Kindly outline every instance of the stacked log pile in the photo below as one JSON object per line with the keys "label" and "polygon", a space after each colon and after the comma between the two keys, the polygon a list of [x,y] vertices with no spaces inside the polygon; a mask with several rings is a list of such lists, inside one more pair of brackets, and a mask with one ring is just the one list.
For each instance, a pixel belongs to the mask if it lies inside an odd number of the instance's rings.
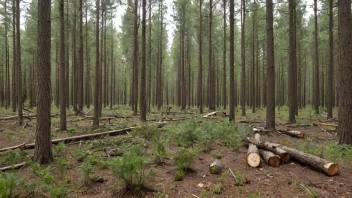
{"label": "stacked log pile", "polygon": [[[254,138],[247,137],[246,141],[249,143],[247,158],[247,164],[252,167],[257,167],[260,165],[261,157],[269,166],[278,167],[282,164],[289,162],[291,159],[296,161],[302,164],[324,173],[329,176],[336,176],[339,172],[339,165],[321,158],[283,145],[275,143],[260,141],[260,135],[256,133]],[[256,158],[252,157],[248,161],[248,157],[251,152],[257,154]],[[259,157],[259,163],[257,166],[253,166],[253,162],[257,162]]]}

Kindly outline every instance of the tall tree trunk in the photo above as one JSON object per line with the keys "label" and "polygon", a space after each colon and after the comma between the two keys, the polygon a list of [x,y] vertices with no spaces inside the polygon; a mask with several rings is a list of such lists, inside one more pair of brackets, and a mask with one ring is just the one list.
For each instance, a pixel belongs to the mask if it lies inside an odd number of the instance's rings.
{"label": "tall tree trunk", "polygon": [[17,93],[18,95],[17,86],[17,79],[16,81],[17,75],[16,56],[17,56],[16,53],[16,4],[15,0],[14,0],[12,5],[13,19],[13,61],[12,80],[12,111],[15,112],[16,112],[17,106],[17,102],[18,98]]}
{"label": "tall tree trunk", "polygon": [[148,45],[149,43],[148,56],[148,64],[149,68],[148,77],[148,109],[149,113],[151,111],[150,106],[151,108],[151,97],[152,89],[151,84],[152,76],[151,78],[152,62],[152,13],[152,2],[153,1],[149,0],[149,38]]}
{"label": "tall tree trunk", "polygon": [[209,11],[209,56],[208,54],[209,62],[208,60],[209,66],[209,74],[208,72],[209,88],[208,100],[209,108],[210,110],[214,110],[216,109],[215,104],[215,74],[213,62],[212,57],[212,31],[213,5],[213,0],[210,0],[209,3],[210,6]]}
{"label": "tall tree trunk", "polygon": [[142,121],[146,121],[146,83],[145,85],[146,81],[145,75],[146,71],[146,0],[143,0],[142,10],[143,8],[142,17],[142,60],[141,75],[141,79],[140,98],[140,118]]}
{"label": "tall tree trunk", "polygon": [[234,75],[234,0],[230,0],[230,8],[229,6],[230,11],[230,15],[229,19],[230,23],[230,115],[229,120],[234,122],[235,120],[235,92],[234,94],[235,85],[234,80],[235,82]]}
{"label": "tall tree trunk", "polygon": [[334,16],[333,9],[333,0],[329,0],[329,46],[329,62],[328,73],[328,77],[327,88],[328,86],[327,93],[327,119],[329,119],[333,117],[332,109],[333,107],[333,100],[334,96],[333,92],[334,70],[334,44],[333,25],[334,25],[333,20],[333,14]]}
{"label": "tall tree trunk", "polygon": [[16,75],[17,86],[18,114],[18,124],[21,125],[22,125],[23,121],[23,111],[22,113],[23,106],[23,102],[22,83],[22,75],[21,58],[21,54],[20,35],[20,0],[16,0],[16,63],[17,77]]}
{"label": "tall tree trunk", "polygon": [[319,114],[319,101],[320,103],[319,96],[319,66],[318,47],[318,32],[317,5],[317,0],[314,0],[314,69],[315,67],[314,74],[314,109],[316,114]]}
{"label": "tall tree trunk", "polygon": [[273,1],[271,0],[267,0],[266,3],[266,7],[267,7],[266,11],[267,43],[267,101],[266,122],[266,129],[270,130],[274,130],[275,128],[275,74],[274,53],[274,47],[273,26]]}
{"label": "tall tree trunk", "polygon": [[[255,34],[256,10],[253,10],[252,23],[252,63],[251,80],[251,89],[252,87],[251,93],[251,97],[252,113],[255,113],[256,99],[256,94],[255,96],[256,91],[255,84]],[[254,2],[254,5],[256,4],[255,0]],[[254,7],[256,6],[252,6]]]}
{"label": "tall tree trunk", "polygon": [[289,121],[290,123],[294,123],[296,122],[295,117],[295,93],[294,95],[296,85],[295,82],[295,57],[294,52],[295,54],[295,49],[294,44],[295,46],[294,31],[294,18],[295,0],[291,0],[290,2],[289,0],[289,58],[288,79],[288,93],[289,113]]}
{"label": "tall tree trunk", "polygon": [[77,111],[77,74],[76,70],[77,66],[76,49],[76,17],[77,19],[76,12],[77,12],[76,7],[76,0],[74,0],[73,5],[74,3],[73,14],[74,12],[73,17],[72,38],[72,64],[71,73],[72,71],[71,78],[71,102],[73,106],[73,109],[76,113]]}
{"label": "tall tree trunk", "polygon": [[352,88],[352,73],[351,75],[352,67],[351,63],[352,61],[351,55],[352,53],[352,39],[351,30],[352,26],[351,21],[351,0],[339,0],[338,3],[338,12],[339,34],[339,46],[339,78],[340,76],[339,85],[339,93],[344,93],[339,95],[339,106],[338,116],[339,120],[338,127],[338,136],[340,144],[352,144]]}
{"label": "tall tree trunk", "polygon": [[203,112],[203,77],[202,52],[202,24],[203,20],[202,13],[202,0],[199,0],[199,33],[198,37],[199,41],[198,61],[199,66],[198,75],[198,89],[197,96],[198,102],[197,107],[198,105],[201,115]]}
{"label": "tall tree trunk", "polygon": [[224,11],[223,16],[224,26],[223,24],[224,41],[223,46],[224,44],[223,51],[223,88],[223,103],[224,109],[226,109],[227,101],[226,84],[226,41],[227,43],[226,34],[226,2],[227,4],[226,0],[223,0]]}
{"label": "tall tree trunk", "polygon": [[241,0],[242,4],[241,14],[242,18],[241,33],[241,53],[242,63],[241,84],[241,100],[242,112],[242,116],[246,116],[246,80],[245,61],[245,52],[246,54],[245,47],[245,9],[245,0]]}
{"label": "tall tree trunk", "polygon": [[84,69],[83,48],[83,0],[79,0],[79,9],[80,15],[79,34],[79,51],[78,49],[79,59],[77,80],[78,85],[77,96],[78,110],[81,112],[83,109],[83,94],[84,76]]}
{"label": "tall tree trunk", "polygon": [[100,60],[99,47],[99,22],[100,4],[100,0],[96,0],[96,43],[96,56],[95,75],[95,80],[94,99],[94,113],[93,126],[94,128],[98,128],[99,126],[99,102],[100,84],[99,76],[100,70],[100,65],[99,58]]}
{"label": "tall tree trunk", "polygon": [[67,129],[66,118],[66,107],[65,82],[65,71],[66,67],[65,62],[65,33],[64,4],[64,0],[60,0],[59,12],[60,14],[60,66],[59,83],[60,88],[59,92],[60,102],[60,130],[63,131]]}
{"label": "tall tree trunk", "polygon": [[134,5],[134,44],[133,63],[133,74],[134,72],[133,79],[133,104],[132,102],[133,108],[133,114],[136,115],[137,115],[138,100],[138,28],[137,24],[138,18],[138,11],[137,13],[138,7],[138,0],[135,0]]}
{"label": "tall tree trunk", "polygon": [[[69,51],[70,45],[69,39],[67,39],[66,48],[66,61],[65,66],[66,64],[65,75],[65,89],[66,101],[66,105],[67,109],[69,109],[70,103],[70,86],[69,81],[70,83],[69,70],[69,61],[70,55]],[[69,19],[69,2],[70,1],[66,0],[66,37],[68,38],[70,37],[69,32],[69,26],[70,28]]]}
{"label": "tall tree trunk", "polygon": [[85,37],[86,41],[86,76],[86,90],[85,94],[86,100],[86,105],[89,110],[90,106],[90,102],[91,104],[90,97],[91,93],[90,76],[90,60],[89,53],[88,48],[89,50],[88,43],[88,7],[87,0],[86,0],[85,5],[86,3],[85,9],[86,7],[86,14],[85,18],[86,28],[86,33]]}
{"label": "tall tree trunk", "polygon": [[50,95],[51,69],[51,4],[51,0],[47,0],[45,1],[38,1],[38,71],[38,81],[37,85],[38,89],[37,98],[37,114],[36,133],[35,142],[34,161],[41,164],[50,163],[53,159],[51,147],[51,137],[50,133],[51,123],[51,102]]}

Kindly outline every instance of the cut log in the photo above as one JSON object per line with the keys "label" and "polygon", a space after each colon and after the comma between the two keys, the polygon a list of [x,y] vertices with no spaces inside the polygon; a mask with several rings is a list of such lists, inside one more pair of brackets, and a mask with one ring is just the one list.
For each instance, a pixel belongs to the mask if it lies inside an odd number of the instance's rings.
{"label": "cut log", "polygon": [[315,169],[323,172],[329,176],[334,176],[338,174],[339,172],[339,165],[335,163],[330,162],[326,160],[310,154],[308,154],[292,148],[284,146],[281,145],[281,148],[286,151],[290,153],[290,156],[296,160],[301,163],[309,166]]}
{"label": "cut log", "polygon": [[269,151],[264,151],[266,150],[259,149],[259,152],[261,156],[262,156],[264,160],[269,166],[278,167],[280,166],[280,161],[281,161],[279,156]]}
{"label": "cut log", "polygon": [[300,131],[290,130],[277,130],[280,132],[284,134],[289,135],[293,137],[302,138],[304,138],[304,133]]}
{"label": "cut log", "polygon": [[216,116],[217,114],[217,112],[213,112],[206,114],[201,117],[205,118],[212,118]]}
{"label": "cut log", "polygon": [[277,146],[279,144],[276,144],[268,142],[262,142],[258,144],[257,143],[257,147],[262,149],[270,151],[279,156],[282,161],[286,163],[290,160],[290,154],[286,151],[282,149]]}
{"label": "cut log", "polygon": [[26,143],[22,143],[22,144],[10,147],[8,147],[0,149],[0,153],[5,151],[12,150],[13,150],[24,147]]}
{"label": "cut log", "polygon": [[249,144],[248,151],[246,156],[246,160],[249,166],[254,167],[258,167],[260,164],[261,160],[260,155],[259,155],[257,146],[254,144]]}
{"label": "cut log", "polygon": [[14,165],[12,168],[12,166],[8,166],[0,168],[0,172],[3,172],[9,170],[17,169],[22,167],[26,165],[27,163],[26,162],[22,162],[22,163]]}

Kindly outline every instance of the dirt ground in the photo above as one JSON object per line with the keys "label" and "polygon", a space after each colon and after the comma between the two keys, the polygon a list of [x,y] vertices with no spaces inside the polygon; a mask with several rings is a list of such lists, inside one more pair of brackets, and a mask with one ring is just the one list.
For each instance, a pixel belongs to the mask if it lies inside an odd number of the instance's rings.
{"label": "dirt ground", "polygon": [[[214,175],[209,173],[209,166],[214,160],[212,153],[200,152],[196,157],[191,167],[192,171],[187,172],[182,181],[174,181],[175,167],[171,158],[167,157],[161,165],[148,164],[147,169],[152,168],[156,174],[147,182],[146,186],[155,192],[145,192],[144,197],[255,197],[336,197],[345,198],[352,197],[352,161],[337,159],[340,166],[340,171],[339,175],[331,177],[293,161],[278,167],[271,167],[262,162],[259,168],[252,168],[248,166],[245,159],[247,152],[247,147],[244,143],[237,151],[230,150],[219,141],[213,141],[213,150],[222,156],[221,160],[225,167],[222,174]],[[97,170],[94,174],[103,177],[106,181],[102,183],[95,183],[89,188],[82,186],[81,181],[82,176],[76,169],[81,163],[76,161],[67,153],[69,164],[65,178],[72,185],[67,197],[105,198],[110,197],[133,197],[132,193],[124,190],[123,184],[114,177],[108,169]],[[59,123],[57,117],[52,118],[52,139],[64,137],[141,125],[138,118],[128,114],[128,118],[117,118],[109,120],[102,120],[102,127],[96,131],[91,131],[92,121],[81,116],[69,115],[68,120],[69,132],[58,132],[57,128]],[[323,146],[335,140],[334,131],[324,131],[317,126],[313,126],[295,127],[294,130],[305,132],[305,139],[301,140],[275,132],[260,132],[263,140],[300,148],[298,145],[304,145],[310,142]],[[0,148],[11,146],[27,142],[32,142],[35,134],[35,119],[25,119],[26,126],[17,126],[16,120],[0,121]],[[253,121],[248,123],[238,123],[238,125],[249,127],[261,127],[265,126],[263,117],[255,115],[249,115],[245,118],[238,116],[235,121],[245,120]],[[32,172],[31,168],[27,166],[15,171],[19,175],[23,176],[27,182],[34,186],[38,179]],[[22,189],[18,197],[51,197],[48,193],[43,192],[36,194],[27,194],[26,189]],[[167,119],[187,118],[196,117],[197,114],[179,114],[167,116]],[[221,193],[217,195],[211,192],[212,186],[221,183],[223,188]],[[243,181],[243,185],[238,186],[230,172],[230,168]],[[158,120],[162,117],[158,113],[149,115],[148,120]],[[310,124],[323,118],[303,119],[300,123],[304,122]],[[279,118],[277,128],[285,128],[284,118]],[[179,148],[175,143],[169,142],[170,153]],[[67,145],[67,151],[77,148],[80,144],[72,143]],[[132,138],[126,135],[105,138],[117,139],[122,138]],[[176,125],[183,121],[169,121],[167,124]],[[24,153],[29,156],[33,155],[33,151],[29,150]],[[57,173],[57,167],[53,164],[53,172]],[[4,162],[0,162],[0,166],[9,165]],[[60,180],[56,173],[54,180]],[[206,123],[207,119],[197,118]],[[226,118],[214,118],[218,119],[228,119]],[[119,186],[115,187],[118,181]]]}

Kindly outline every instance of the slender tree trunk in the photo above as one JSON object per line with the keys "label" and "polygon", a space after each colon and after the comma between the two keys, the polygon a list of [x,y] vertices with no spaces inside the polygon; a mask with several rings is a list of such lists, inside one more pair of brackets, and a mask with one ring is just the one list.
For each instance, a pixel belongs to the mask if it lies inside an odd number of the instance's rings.
{"label": "slender tree trunk", "polygon": [[314,69],[315,67],[314,74],[315,78],[314,79],[314,105],[315,113],[318,114],[319,114],[319,104],[320,100],[319,99],[319,66],[318,47],[318,32],[317,5],[317,0],[314,0]]}
{"label": "slender tree trunk", "polygon": [[35,144],[34,159],[35,162],[42,164],[50,163],[53,159],[51,147],[51,137],[50,133],[51,123],[51,101],[50,97],[51,67],[51,4],[51,0],[47,0],[45,1],[38,1],[38,71],[38,81],[37,85],[38,89],[37,98],[37,115]]}
{"label": "slender tree trunk", "polygon": [[16,53],[16,5],[15,0],[13,2],[12,8],[13,16],[13,61],[12,80],[12,111],[15,112],[16,112],[17,106],[17,102],[18,98],[17,93],[18,95],[17,86],[17,75],[16,56],[17,56]]}
{"label": "slender tree trunk", "polygon": [[235,120],[235,92],[234,94],[235,85],[234,80],[235,82],[234,75],[234,32],[234,0],[230,0],[230,8],[229,6],[230,11],[230,15],[229,19],[230,23],[230,115],[229,120],[234,122]]}
{"label": "slender tree trunk", "polygon": [[142,10],[143,8],[142,17],[142,60],[141,75],[141,79],[140,98],[140,118],[142,121],[146,121],[146,83],[145,85],[146,81],[145,75],[146,71],[146,0],[143,0]]}
{"label": "slender tree trunk", "polygon": [[69,70],[69,64],[70,52],[69,54],[70,43],[68,38],[70,38],[69,31],[70,24],[69,23],[69,1],[67,0],[66,3],[66,35],[67,39],[66,48],[66,62],[65,77],[66,81],[65,86],[66,104],[67,109],[69,109],[70,103],[70,86],[69,81],[70,83]]}
{"label": "slender tree trunk", "polygon": [[23,121],[23,111],[22,113],[23,106],[23,102],[22,83],[22,76],[21,57],[21,53],[20,34],[20,0],[16,0],[16,63],[17,77],[16,75],[17,86],[18,114],[18,124],[21,125],[22,125]]}
{"label": "slender tree trunk", "polygon": [[153,1],[149,0],[149,39],[148,44],[149,42],[148,57],[148,64],[149,68],[148,77],[148,109],[149,113],[151,111],[150,106],[151,108],[151,97],[152,89],[151,84],[152,76],[151,78],[152,62],[152,13],[152,2]]}
{"label": "slender tree trunk", "polygon": [[273,26],[273,1],[271,0],[267,0],[266,3],[266,20],[267,26],[266,24],[267,30],[267,101],[266,122],[266,129],[270,130],[274,130],[275,128],[275,74],[274,53],[274,47]]}
{"label": "slender tree trunk", "polygon": [[67,129],[66,118],[66,107],[65,82],[65,67],[66,69],[65,60],[65,33],[64,4],[64,0],[60,0],[60,5],[59,9],[60,17],[60,72],[59,83],[60,89],[59,93],[60,97],[60,130],[63,131]]}
{"label": "slender tree trunk", "polygon": [[288,93],[289,113],[289,121],[290,123],[294,123],[296,122],[295,117],[295,93],[294,95],[296,85],[295,82],[295,66],[294,61],[295,63],[295,57],[294,52],[295,54],[295,49],[294,44],[295,46],[294,31],[294,8],[295,0],[291,0],[290,2],[289,0],[289,58],[288,79]]}
{"label": "slender tree trunk", "polygon": [[327,88],[328,86],[327,93],[327,119],[329,119],[333,117],[332,109],[333,107],[333,100],[334,96],[333,92],[334,70],[334,44],[333,25],[334,25],[333,20],[333,14],[334,16],[333,9],[333,0],[329,0],[329,62],[328,73],[328,77]]}
{"label": "slender tree trunk", "polygon": [[210,0],[209,3],[210,7],[209,10],[209,56],[208,54],[209,62],[209,72],[208,76],[209,84],[209,89],[208,100],[209,108],[210,110],[214,110],[216,109],[215,102],[215,72],[212,57],[212,30],[213,6],[213,0]]}
{"label": "slender tree trunk", "polygon": [[84,76],[84,69],[83,48],[83,0],[79,0],[79,9],[80,15],[79,34],[79,40],[80,38],[79,44],[79,48],[78,52],[79,56],[78,73],[77,78],[78,76],[78,84],[77,97],[78,109],[81,113],[83,109],[83,94]]}
{"label": "slender tree trunk", "polygon": [[352,144],[352,88],[352,74],[351,76],[352,66],[351,64],[352,60],[351,56],[352,52],[352,37],[351,30],[352,26],[351,21],[351,0],[338,0],[338,12],[339,34],[339,72],[339,78],[340,76],[339,85],[339,93],[344,93],[339,95],[339,106],[338,116],[339,120],[338,127],[338,136],[340,144]]}
{"label": "slender tree trunk", "polygon": [[197,105],[199,108],[201,115],[203,112],[203,75],[203,71],[202,66],[203,68],[202,61],[202,23],[203,19],[202,14],[202,0],[199,0],[199,33],[198,37],[199,41],[198,61],[199,66],[198,75],[198,91],[197,95],[198,99],[198,103]]}
{"label": "slender tree trunk", "polygon": [[245,60],[245,52],[246,54],[245,47],[245,0],[241,0],[242,4],[241,13],[242,18],[241,33],[241,54],[242,62],[241,85],[241,96],[242,116],[246,116],[246,79]]}
{"label": "slender tree trunk", "polygon": [[88,7],[87,0],[86,0],[85,4],[86,4],[86,14],[85,18],[86,28],[86,33],[85,37],[86,41],[86,76],[86,90],[85,94],[86,100],[86,105],[89,110],[90,107],[90,102],[91,104],[90,97],[91,93],[90,76],[90,60],[89,53],[88,48],[89,50],[88,43]]}
{"label": "slender tree trunk", "polygon": [[[256,10],[253,10],[253,14],[252,19],[253,19],[252,24],[252,63],[251,80],[251,89],[252,87],[251,93],[251,97],[252,113],[255,113],[256,100],[256,94],[255,96],[256,91],[255,84],[255,34]],[[255,2],[254,0],[254,4],[256,4]]]}
{"label": "slender tree trunk", "polygon": [[99,58],[100,60],[99,47],[99,22],[100,4],[100,0],[96,0],[96,43],[96,57],[95,76],[95,80],[94,99],[94,113],[93,126],[94,128],[98,128],[99,126],[99,102],[100,84],[99,76],[100,71]]}
{"label": "slender tree trunk", "polygon": [[133,63],[133,74],[134,72],[133,79],[133,101],[132,106],[133,104],[133,109],[134,115],[137,115],[138,99],[138,28],[137,26],[138,16],[137,12],[138,8],[138,0],[135,0],[134,5],[134,44]]}
{"label": "slender tree trunk", "polygon": [[226,82],[226,45],[227,41],[226,36],[226,2],[227,4],[226,0],[223,0],[224,11],[223,16],[224,26],[223,24],[224,39],[223,56],[223,88],[223,104],[225,110],[226,108],[227,103]]}

